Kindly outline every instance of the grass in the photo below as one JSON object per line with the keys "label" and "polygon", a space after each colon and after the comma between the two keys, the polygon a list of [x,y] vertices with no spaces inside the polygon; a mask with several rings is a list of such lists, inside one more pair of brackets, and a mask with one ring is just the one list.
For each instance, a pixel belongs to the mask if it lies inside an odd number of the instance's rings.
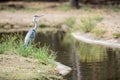
{"label": "grass", "polygon": [[1,11],[5,11],[12,12],[13,13],[17,11],[15,8],[6,8],[8,9],[0,10]]}
{"label": "grass", "polygon": [[115,38],[119,38],[120,36],[120,32],[115,32],[117,33],[113,33],[112,36]]}
{"label": "grass", "polygon": [[80,27],[81,31],[86,32],[84,33],[88,32],[91,32],[95,27],[98,22],[102,21],[102,19],[103,19],[101,15],[87,15],[89,16],[84,16],[80,18],[80,23],[81,23]]}
{"label": "grass", "polygon": [[19,10],[21,10],[25,12],[32,12],[42,10],[42,8],[40,7],[34,8],[30,7],[26,7],[25,5],[25,7],[20,9],[12,8],[7,8],[0,11],[5,11],[3,10],[11,12],[15,12]]}
{"label": "grass", "polygon": [[94,28],[96,24],[95,23],[91,18],[82,18],[81,21],[82,25],[81,26],[81,30],[86,33],[87,32],[91,32]]}
{"label": "grass", "polygon": [[42,10],[40,7],[36,8],[24,7],[26,8],[21,9],[26,12],[30,12]]}
{"label": "grass", "polygon": [[[26,57],[32,57],[39,60],[40,61],[45,64],[49,64],[53,66],[54,65],[55,65],[54,61],[55,59],[55,55],[47,53],[50,51],[47,49],[50,49],[46,46],[42,47],[38,49],[39,48],[34,47],[36,46],[31,44],[26,48],[24,48],[23,45],[23,40],[20,38],[19,40],[17,36],[8,36],[8,38],[4,38],[6,37],[4,35],[3,38],[1,40],[2,43],[0,45],[0,54],[4,53],[6,51],[12,52],[19,55]],[[2,42],[3,41],[5,42]]]}
{"label": "grass", "polygon": [[67,27],[72,27],[75,23],[75,18],[74,17],[70,17],[65,20],[65,25],[69,26]]}
{"label": "grass", "polygon": [[92,12],[93,10],[91,7],[87,6],[83,6],[79,9],[81,10],[88,11],[88,12]]}
{"label": "grass", "polygon": [[95,36],[100,38],[104,36],[102,35],[104,35],[106,31],[102,29],[96,29],[91,32],[94,34],[95,34]]}
{"label": "grass", "polygon": [[119,12],[120,11],[120,7],[116,6],[109,6],[105,8],[105,10],[115,12]]}
{"label": "grass", "polygon": [[70,10],[70,6],[68,4],[64,4],[60,6],[60,10],[65,12]]}

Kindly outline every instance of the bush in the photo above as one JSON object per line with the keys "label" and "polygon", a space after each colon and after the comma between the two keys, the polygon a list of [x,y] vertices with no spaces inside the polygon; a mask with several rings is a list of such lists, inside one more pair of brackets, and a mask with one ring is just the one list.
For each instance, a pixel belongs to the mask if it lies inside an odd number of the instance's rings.
{"label": "bush", "polygon": [[96,24],[102,20],[103,19],[102,16],[98,15],[88,15],[90,16],[85,16],[80,18],[80,24],[81,22],[80,29],[84,32],[90,32],[95,28]]}
{"label": "bush", "polygon": [[71,18],[67,18],[65,21],[65,23],[68,27],[72,27],[75,23],[75,18],[73,17],[69,17]]}
{"label": "bush", "polygon": [[102,29],[96,29],[91,32],[93,33],[98,37],[103,37],[103,35],[104,35],[106,31]]}
{"label": "bush", "polygon": [[117,33],[113,33],[113,37],[115,38],[119,38],[120,36],[120,32],[115,32]]}

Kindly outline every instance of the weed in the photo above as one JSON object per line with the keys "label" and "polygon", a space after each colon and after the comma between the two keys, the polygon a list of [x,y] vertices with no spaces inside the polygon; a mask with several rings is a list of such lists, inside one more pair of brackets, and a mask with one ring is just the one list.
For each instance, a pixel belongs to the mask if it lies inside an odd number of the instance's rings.
{"label": "weed", "polygon": [[108,11],[119,12],[120,11],[120,7],[114,6],[109,6],[104,9]]}
{"label": "weed", "polygon": [[80,8],[80,10],[89,11],[87,12],[92,12],[94,10],[90,7],[88,6],[84,6]]}
{"label": "weed", "polygon": [[65,20],[65,24],[69,27],[72,27],[75,23],[75,18],[74,17],[70,17]]}
{"label": "weed", "polygon": [[42,63],[46,64],[55,62],[54,61],[55,57],[53,54],[48,54],[49,49],[47,49],[49,48],[45,46],[41,48],[37,50],[38,51],[34,54],[33,55],[35,59],[39,59],[41,62],[41,60],[45,62]]}
{"label": "weed", "polygon": [[67,4],[62,4],[64,5],[60,6],[60,10],[62,11],[66,11],[65,12],[70,10],[70,6]]}
{"label": "weed", "polygon": [[114,38],[119,38],[120,36],[120,32],[117,32],[112,34]]}
{"label": "weed", "polygon": [[34,8],[26,7],[22,10],[28,12],[29,12],[41,10],[41,8]]}
{"label": "weed", "polygon": [[83,32],[91,32],[94,28],[96,24],[95,23],[91,18],[85,18],[87,19],[84,18],[82,19],[81,20],[81,24],[82,22],[81,28]]}
{"label": "weed", "polygon": [[88,15],[90,16],[81,17],[80,20],[81,25],[79,26],[81,26],[80,29],[84,32],[90,32],[95,28],[96,24],[102,20],[103,18],[99,15]]}
{"label": "weed", "polygon": [[93,19],[98,22],[102,21],[103,19],[103,17],[101,15],[97,14],[98,15],[94,15]]}
{"label": "weed", "polygon": [[103,35],[104,35],[106,31],[102,29],[96,29],[91,32],[96,35],[98,37],[103,37]]}

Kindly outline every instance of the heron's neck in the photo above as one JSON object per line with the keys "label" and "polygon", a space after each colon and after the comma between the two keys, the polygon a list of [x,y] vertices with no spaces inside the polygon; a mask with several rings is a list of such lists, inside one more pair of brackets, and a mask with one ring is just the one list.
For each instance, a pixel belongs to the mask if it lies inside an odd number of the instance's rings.
{"label": "heron's neck", "polygon": [[34,30],[36,30],[38,26],[37,21],[34,21]]}

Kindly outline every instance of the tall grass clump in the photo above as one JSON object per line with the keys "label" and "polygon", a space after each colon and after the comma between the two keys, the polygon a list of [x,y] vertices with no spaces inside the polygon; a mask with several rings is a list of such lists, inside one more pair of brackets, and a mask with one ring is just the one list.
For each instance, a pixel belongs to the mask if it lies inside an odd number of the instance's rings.
{"label": "tall grass clump", "polygon": [[75,23],[75,17],[68,17],[70,18],[66,18],[65,22],[65,26],[66,25],[69,27],[73,27],[73,26]]}
{"label": "tall grass clump", "polygon": [[86,16],[80,17],[80,23],[81,23],[80,27],[81,31],[86,32],[84,33],[89,32],[90,32],[95,28],[96,24],[102,20],[103,19],[102,16],[98,15],[90,15]]}
{"label": "tall grass clump", "polygon": [[37,49],[37,51],[34,55],[33,53],[34,58],[39,60],[40,61],[41,61],[45,64],[53,63],[52,64],[54,67],[54,62],[56,57],[54,57],[56,56],[52,54],[48,54],[49,50],[50,49],[46,46],[43,47],[39,49]]}
{"label": "tall grass clump", "polygon": [[104,35],[106,31],[102,29],[95,29],[91,32],[94,34],[95,34],[95,36],[100,38],[104,36],[102,35]]}
{"label": "tall grass clump", "polygon": [[3,36],[0,41],[1,42],[0,47],[0,52],[1,54],[5,52],[6,51],[10,51],[10,52],[15,49],[14,48],[13,46],[16,44],[13,43],[16,38],[14,37],[9,38],[11,37],[9,36]]}
{"label": "tall grass clump", "polygon": [[30,7],[26,7],[26,5],[22,10],[26,12],[32,12],[42,10],[42,8],[40,7],[34,8]]}
{"label": "tall grass clump", "polygon": [[118,6],[109,6],[105,7],[106,12],[107,11],[118,12],[120,11],[120,7]]}
{"label": "tall grass clump", "polygon": [[64,5],[60,6],[60,10],[62,11],[66,11],[65,12],[70,10],[70,6],[67,4],[62,4]]}
{"label": "tall grass clump", "polygon": [[85,11],[92,12],[93,10],[91,7],[87,6],[83,6],[79,9]]}
{"label": "tall grass clump", "polygon": [[81,30],[84,32],[91,32],[94,28],[96,24],[95,23],[91,18],[82,18],[81,21],[82,25],[81,26]]}
{"label": "tall grass clump", "polygon": [[120,32],[117,32],[112,34],[113,38],[120,38]]}
{"label": "tall grass clump", "polygon": [[[54,61],[56,57],[52,54],[53,53],[49,54],[49,47],[45,46],[38,48],[35,47],[35,45],[30,44],[25,48],[24,49],[23,43],[23,39],[19,39],[21,38],[17,39],[19,38],[15,35],[16,36],[8,36],[8,38],[5,37],[5,35],[3,39],[1,39],[0,50],[0,54],[4,53],[5,51],[12,52],[15,54],[20,55],[26,57],[32,57],[40,61],[41,62],[46,63],[44,64],[49,64],[54,65]],[[2,42],[3,41],[5,42]]]}

